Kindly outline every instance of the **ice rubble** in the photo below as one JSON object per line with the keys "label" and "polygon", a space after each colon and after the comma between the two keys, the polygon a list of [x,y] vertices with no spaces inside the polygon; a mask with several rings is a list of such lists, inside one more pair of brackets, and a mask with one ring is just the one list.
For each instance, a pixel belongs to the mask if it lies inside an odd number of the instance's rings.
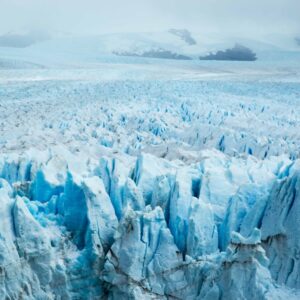
{"label": "ice rubble", "polygon": [[298,239],[299,182],[300,162],[274,156],[261,162],[250,155],[247,159],[230,157],[215,150],[203,150],[200,162],[187,165],[179,161],[170,161],[144,153],[134,160],[123,154],[87,162],[78,154],[77,161],[69,151],[60,147],[51,152],[26,150],[20,157],[9,154],[2,155],[0,166],[1,182],[0,186],[1,204],[1,293],[4,299],[57,299],[103,299],[168,299],[281,299],[286,296],[297,298],[295,289],[299,288]]}
{"label": "ice rubble", "polygon": [[[300,89],[297,83],[239,82],[231,83],[223,80],[185,81],[152,80],[144,82],[125,80],[109,82],[87,82],[69,79],[65,82],[61,79],[52,81],[46,78],[39,81],[15,82],[1,85],[0,93],[1,133],[0,146],[3,151],[11,151],[33,147],[44,149],[50,148],[54,145],[64,144],[71,147],[81,149],[100,144],[104,146],[136,155],[141,151],[153,153],[171,160],[178,158],[185,161],[195,161],[199,159],[198,150],[215,148],[229,155],[236,156],[241,153],[250,154],[262,159],[274,155],[288,154],[291,158],[299,158],[299,107],[297,103]],[[283,110],[288,117],[282,116]]]}

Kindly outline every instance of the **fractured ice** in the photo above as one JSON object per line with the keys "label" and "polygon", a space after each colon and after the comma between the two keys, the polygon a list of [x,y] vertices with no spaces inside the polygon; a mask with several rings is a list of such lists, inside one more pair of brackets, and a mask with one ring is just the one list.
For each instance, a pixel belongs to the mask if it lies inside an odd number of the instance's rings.
{"label": "fractured ice", "polygon": [[[260,299],[300,299],[300,176],[299,145],[300,138],[299,69],[286,61],[276,66],[256,61],[253,65],[204,62],[184,62],[128,61],[124,58],[106,57],[107,61],[98,62],[97,58],[84,58],[81,66],[72,63],[78,60],[76,52],[68,56],[67,67],[61,64],[58,54],[36,61],[23,49],[21,61],[19,51],[6,54],[0,78],[0,299]],[[44,64],[44,68],[31,68],[31,62],[35,67]]]}

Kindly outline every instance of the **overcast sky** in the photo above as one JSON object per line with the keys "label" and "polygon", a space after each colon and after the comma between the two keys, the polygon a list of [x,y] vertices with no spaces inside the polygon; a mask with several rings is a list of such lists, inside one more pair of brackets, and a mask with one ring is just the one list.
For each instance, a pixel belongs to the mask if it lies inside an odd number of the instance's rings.
{"label": "overcast sky", "polygon": [[291,34],[300,34],[300,0],[166,0],[35,0],[0,0],[0,33],[30,29],[43,30],[55,30],[83,34],[93,34],[111,32],[122,32],[155,31],[165,30],[171,27],[186,28],[201,32],[221,32],[227,35],[234,35],[238,34],[248,36],[270,33]]}

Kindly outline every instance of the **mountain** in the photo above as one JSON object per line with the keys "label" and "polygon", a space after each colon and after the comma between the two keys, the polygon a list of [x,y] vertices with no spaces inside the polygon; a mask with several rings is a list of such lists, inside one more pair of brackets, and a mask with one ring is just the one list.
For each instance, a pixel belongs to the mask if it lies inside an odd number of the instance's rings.
{"label": "mountain", "polygon": [[170,29],[169,32],[179,37],[183,40],[189,45],[196,45],[197,43],[195,39],[193,38],[191,33],[186,29]]}
{"label": "mountain", "polygon": [[140,53],[130,52],[113,52],[113,54],[115,54],[119,56],[127,56],[138,57],[153,58],[166,59],[185,60],[191,60],[191,58],[187,56],[171,52],[171,51],[158,48],[160,49],[154,49]]}
{"label": "mountain", "polygon": [[237,44],[232,48],[228,49],[224,51],[218,51],[214,54],[212,53],[205,56],[200,57],[200,60],[218,60],[239,61],[255,61],[257,58],[255,53],[250,49],[244,46]]}
{"label": "mountain", "polygon": [[0,35],[0,47],[5,47],[22,48],[27,47],[39,42],[45,41],[49,39],[50,39],[50,35],[44,32],[40,32],[32,31],[31,32],[27,32],[17,33],[12,32],[2,35]]}

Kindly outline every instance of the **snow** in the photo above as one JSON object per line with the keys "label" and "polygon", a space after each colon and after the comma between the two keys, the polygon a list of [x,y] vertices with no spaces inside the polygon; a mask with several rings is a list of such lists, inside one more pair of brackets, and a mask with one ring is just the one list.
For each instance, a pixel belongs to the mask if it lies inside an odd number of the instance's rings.
{"label": "snow", "polygon": [[[162,45],[169,50],[179,49],[184,54],[196,53],[201,47],[198,35],[196,45],[190,46],[178,37],[168,33],[111,35],[94,38],[67,38],[53,39],[22,49],[0,48],[0,275],[0,298],[19,299],[283,299],[300,299],[299,258],[300,143],[299,118],[300,73],[299,56],[294,50],[270,47],[260,43],[259,51],[273,53],[265,60],[262,54],[256,62],[203,62],[195,60],[186,62],[154,59],[117,57],[110,53],[118,47],[124,50]],[[283,59],[272,62],[277,55]]]}

